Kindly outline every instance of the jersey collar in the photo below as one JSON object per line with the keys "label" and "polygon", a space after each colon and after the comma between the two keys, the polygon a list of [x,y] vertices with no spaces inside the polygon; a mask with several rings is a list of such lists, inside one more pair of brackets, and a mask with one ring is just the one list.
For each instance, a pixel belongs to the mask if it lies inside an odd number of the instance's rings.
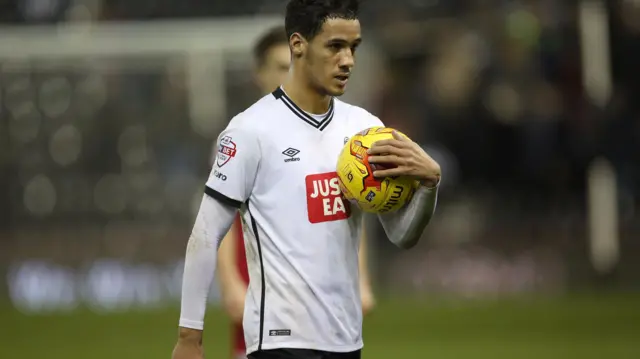
{"label": "jersey collar", "polygon": [[332,98],[329,106],[329,110],[325,116],[319,120],[311,116],[306,112],[298,107],[286,94],[279,86],[272,94],[275,98],[282,101],[290,110],[294,114],[302,120],[313,127],[321,131],[330,123],[333,117],[334,111],[334,99]]}

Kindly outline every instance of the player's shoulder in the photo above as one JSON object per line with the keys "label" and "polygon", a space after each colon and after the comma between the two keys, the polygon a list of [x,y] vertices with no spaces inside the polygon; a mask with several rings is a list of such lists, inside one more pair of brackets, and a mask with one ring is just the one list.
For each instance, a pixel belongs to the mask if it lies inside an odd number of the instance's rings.
{"label": "player's shoulder", "polygon": [[227,128],[228,130],[241,131],[244,133],[257,135],[259,133],[263,132],[266,126],[273,128],[273,124],[271,120],[265,121],[266,117],[271,117],[267,114],[277,111],[277,100],[272,94],[268,94],[258,100],[246,109],[232,118]]}
{"label": "player's shoulder", "polygon": [[343,113],[350,121],[354,121],[360,126],[364,128],[365,127],[384,126],[382,122],[378,117],[367,110],[359,106],[353,105],[338,99],[334,99],[336,113]]}

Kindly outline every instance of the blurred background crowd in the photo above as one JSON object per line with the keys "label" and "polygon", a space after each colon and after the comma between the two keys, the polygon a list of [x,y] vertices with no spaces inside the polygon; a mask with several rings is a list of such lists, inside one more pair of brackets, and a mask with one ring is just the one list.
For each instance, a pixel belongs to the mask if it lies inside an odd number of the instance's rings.
{"label": "blurred background crowd", "polygon": [[[379,227],[370,243],[375,286],[379,295],[412,293],[427,296],[438,294],[486,297],[512,293],[563,293],[588,290],[637,290],[640,282],[640,213],[640,66],[640,0],[583,1],[569,0],[368,0],[361,18],[366,46],[358,61],[348,100],[363,105],[389,125],[409,134],[442,164],[444,180],[437,213],[418,249],[404,253],[390,246]],[[213,141],[229,119],[259,96],[252,83],[250,46],[261,30],[281,21],[285,0],[129,0],[1,0],[0,5],[0,179],[0,299],[26,312],[70,308],[87,303],[103,310],[133,306],[153,306],[178,299],[183,251],[208,173]]]}

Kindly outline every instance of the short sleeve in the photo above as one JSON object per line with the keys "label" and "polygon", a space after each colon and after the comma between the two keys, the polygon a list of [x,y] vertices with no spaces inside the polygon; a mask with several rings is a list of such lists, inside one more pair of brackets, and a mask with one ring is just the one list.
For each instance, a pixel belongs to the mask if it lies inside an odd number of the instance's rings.
{"label": "short sleeve", "polygon": [[257,137],[249,131],[240,127],[229,127],[219,135],[215,157],[210,175],[206,184],[205,193],[210,196],[220,201],[238,208],[248,199],[252,191],[260,158],[260,151]]}

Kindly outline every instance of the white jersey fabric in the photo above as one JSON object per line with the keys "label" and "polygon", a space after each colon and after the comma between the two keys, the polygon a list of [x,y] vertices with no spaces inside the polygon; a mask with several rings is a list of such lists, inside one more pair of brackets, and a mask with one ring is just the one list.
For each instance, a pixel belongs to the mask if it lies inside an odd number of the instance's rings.
{"label": "white jersey fabric", "polygon": [[365,128],[383,125],[379,119],[361,108],[333,99],[326,115],[321,118],[307,114],[293,103],[282,89],[277,89],[232,119],[218,139],[218,152],[206,189],[207,195],[240,208],[250,279],[246,300],[243,323],[248,354],[260,349],[291,348],[311,349],[334,352],[350,352],[362,348],[362,314],[359,290],[358,251],[362,225],[362,213],[342,199],[335,170],[338,156],[348,138]]}

